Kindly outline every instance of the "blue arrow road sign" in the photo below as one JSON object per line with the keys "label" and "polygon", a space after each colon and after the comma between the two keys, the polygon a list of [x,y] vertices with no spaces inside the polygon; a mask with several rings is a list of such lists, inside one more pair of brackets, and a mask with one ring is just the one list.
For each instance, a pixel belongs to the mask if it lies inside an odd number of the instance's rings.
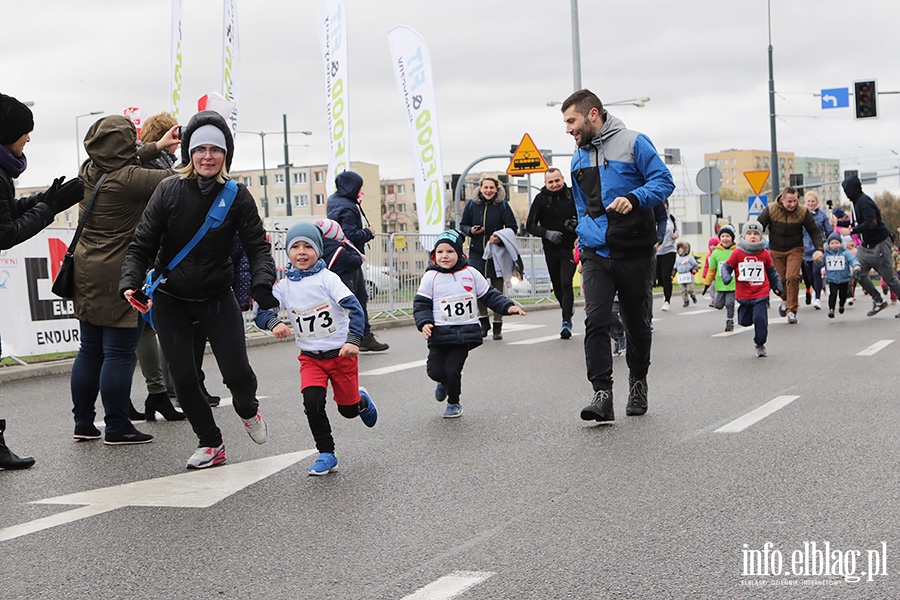
{"label": "blue arrow road sign", "polygon": [[762,195],[756,196],[752,195],[748,197],[748,215],[752,217],[760,214],[763,209],[767,206],[768,200],[767,195]]}
{"label": "blue arrow road sign", "polygon": [[827,109],[849,107],[849,88],[835,88],[831,89],[821,89],[821,109]]}

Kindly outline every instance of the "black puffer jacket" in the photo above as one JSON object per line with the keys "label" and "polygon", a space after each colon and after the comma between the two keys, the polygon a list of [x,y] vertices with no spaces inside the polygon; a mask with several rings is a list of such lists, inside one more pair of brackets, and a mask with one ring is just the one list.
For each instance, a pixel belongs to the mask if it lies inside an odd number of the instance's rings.
{"label": "black puffer jacket", "polygon": [[[251,287],[263,286],[270,290],[275,280],[274,263],[255,201],[245,186],[239,183],[237,196],[222,225],[209,231],[191,252],[168,275],[167,281],[159,286],[158,291],[181,299],[202,301],[230,289],[234,278],[234,267],[231,256],[236,231],[250,261]],[[159,274],[190,240],[203,224],[210,207],[224,185],[216,183],[206,196],[201,193],[197,180],[174,176],[162,181],[152,196],[135,233],[122,269],[119,292],[136,288],[143,284],[148,267],[154,267]],[[191,133],[199,126],[212,124],[227,132],[227,125],[222,117],[211,111],[205,111],[195,116],[183,132],[183,147],[189,146]],[[233,144],[229,143],[226,163],[230,163]],[[265,305],[260,301],[261,308],[273,308]],[[225,137],[230,140],[230,132]]]}
{"label": "black puffer jacket", "polygon": [[32,237],[53,222],[55,215],[54,211],[48,204],[41,202],[45,194],[40,193],[21,199],[16,200],[14,185],[11,176],[0,168],[0,250],[8,249]]}

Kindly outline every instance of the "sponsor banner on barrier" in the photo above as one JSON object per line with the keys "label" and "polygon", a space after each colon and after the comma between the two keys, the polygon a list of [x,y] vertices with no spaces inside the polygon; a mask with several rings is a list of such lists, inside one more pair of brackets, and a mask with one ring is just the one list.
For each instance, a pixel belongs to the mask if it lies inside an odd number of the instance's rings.
{"label": "sponsor banner on barrier", "polygon": [[72,300],[60,299],[52,293],[51,287],[74,231],[70,229],[47,229],[11,249],[0,252],[0,334],[3,356],[24,356],[77,351],[79,346],[79,323],[74,317],[74,305]]}

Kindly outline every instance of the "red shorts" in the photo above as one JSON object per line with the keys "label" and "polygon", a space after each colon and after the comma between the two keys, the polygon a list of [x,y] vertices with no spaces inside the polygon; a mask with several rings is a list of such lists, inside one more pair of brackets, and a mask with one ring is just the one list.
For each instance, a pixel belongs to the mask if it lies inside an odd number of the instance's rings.
{"label": "red shorts", "polygon": [[360,396],[358,382],[358,357],[337,357],[326,359],[319,359],[301,354],[298,358],[300,363],[301,391],[309,387],[322,387],[327,390],[329,380],[331,381],[334,391],[334,400],[339,405],[353,405],[360,402]]}

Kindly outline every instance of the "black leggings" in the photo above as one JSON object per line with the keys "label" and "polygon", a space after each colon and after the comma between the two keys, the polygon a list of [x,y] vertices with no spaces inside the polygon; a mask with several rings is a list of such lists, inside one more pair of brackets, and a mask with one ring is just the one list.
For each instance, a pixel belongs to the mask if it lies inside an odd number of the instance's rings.
{"label": "black leggings", "polygon": [[829,288],[829,295],[828,299],[829,309],[833,311],[838,300],[840,301],[839,306],[843,308],[847,299],[850,287],[850,281],[839,283],[832,282],[828,282]]}
{"label": "black leggings", "polygon": [[426,374],[433,380],[446,386],[448,395],[447,402],[451,404],[460,404],[462,371],[469,352],[469,345],[436,345],[429,348],[426,366]]}
{"label": "black leggings", "polygon": [[665,302],[670,302],[672,294],[672,273],[677,255],[673,252],[656,256],[656,285],[660,285],[663,289]]}
{"label": "black leggings", "polygon": [[[321,452],[334,453],[335,445],[330,424],[325,410],[326,402],[326,388],[319,386],[310,386],[302,390],[305,414],[318,451]],[[349,419],[357,418],[360,411],[368,407],[368,402],[365,407],[359,406],[366,400],[361,400],[360,404],[344,405],[338,405],[338,410],[341,415]]]}
{"label": "black leggings", "polygon": [[167,360],[179,402],[202,446],[213,447],[222,444],[222,436],[213,416],[212,411],[201,389],[195,352],[195,335],[203,335],[208,339],[226,385],[232,393],[234,409],[241,418],[248,419],[257,415],[258,403],[256,396],[257,379],[250,365],[247,354],[243,318],[234,293],[229,289],[202,302],[180,300],[159,292],[154,297],[154,318],[162,351]]}

